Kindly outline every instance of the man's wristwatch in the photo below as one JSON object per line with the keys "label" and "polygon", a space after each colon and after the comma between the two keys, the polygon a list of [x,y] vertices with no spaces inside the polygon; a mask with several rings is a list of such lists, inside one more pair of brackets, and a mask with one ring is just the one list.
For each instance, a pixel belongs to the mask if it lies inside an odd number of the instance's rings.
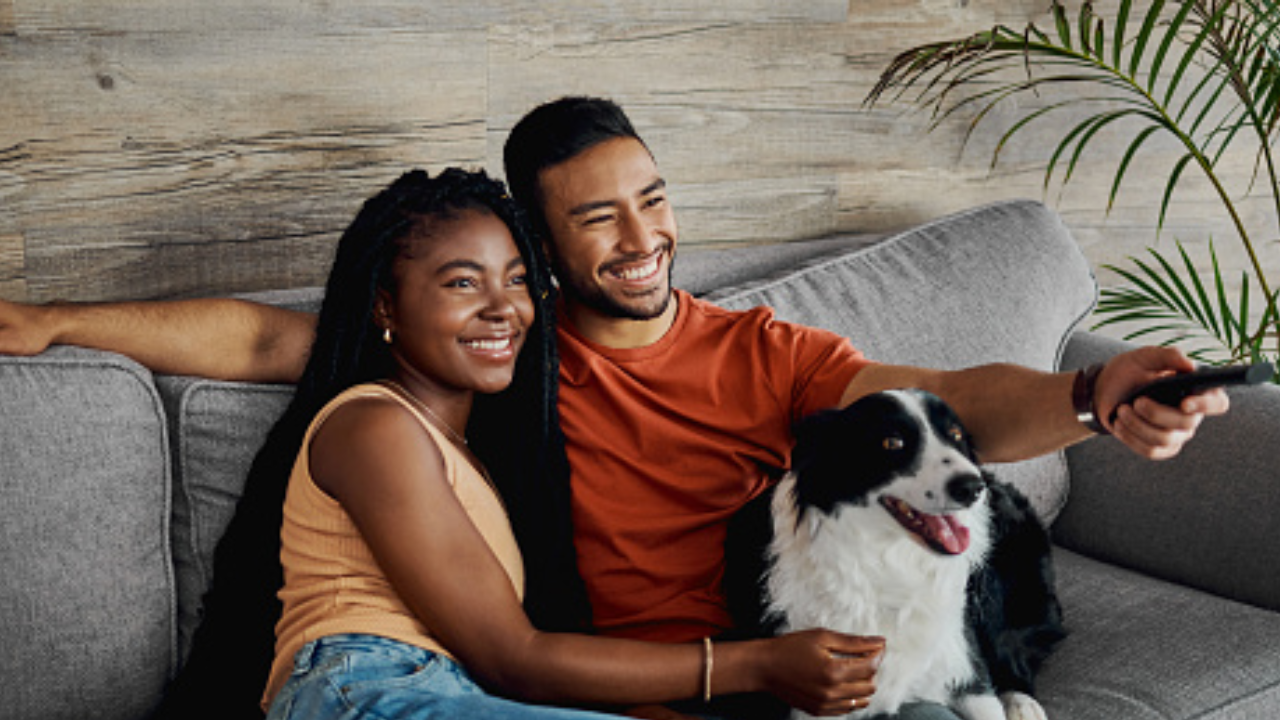
{"label": "man's wristwatch", "polygon": [[1082,369],[1077,372],[1073,385],[1072,396],[1073,407],[1078,421],[1088,429],[1096,434],[1103,435],[1110,434],[1109,430],[1101,423],[1097,413],[1095,400],[1097,379],[1105,366],[1105,363],[1097,363]]}

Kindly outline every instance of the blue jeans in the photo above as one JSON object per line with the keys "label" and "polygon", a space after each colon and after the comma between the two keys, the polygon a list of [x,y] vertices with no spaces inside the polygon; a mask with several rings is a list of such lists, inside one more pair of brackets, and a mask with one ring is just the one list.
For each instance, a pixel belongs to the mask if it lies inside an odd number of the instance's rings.
{"label": "blue jeans", "polygon": [[445,656],[388,639],[369,635],[332,635],[305,645],[295,656],[294,671],[271,704],[267,720],[454,720],[464,718],[471,720],[603,720],[616,717],[582,711],[525,704],[490,695],[471,680],[463,668]]}
{"label": "blue jeans", "polygon": [[865,718],[862,720],[959,720],[959,716],[945,706],[929,703],[916,703],[902,706],[897,714],[890,716],[883,715]]}

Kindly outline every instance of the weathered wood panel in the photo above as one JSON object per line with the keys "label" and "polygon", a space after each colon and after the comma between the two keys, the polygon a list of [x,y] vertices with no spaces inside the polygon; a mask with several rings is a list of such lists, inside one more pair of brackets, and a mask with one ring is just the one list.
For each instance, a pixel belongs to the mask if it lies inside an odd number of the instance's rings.
{"label": "weathered wood panel", "polygon": [[0,234],[0,297],[24,297],[26,293],[24,270],[25,265],[22,238],[18,235],[6,235]]}
{"label": "weathered wood panel", "polygon": [[14,13],[13,0],[0,0],[0,35],[9,35],[16,33],[16,26]]}
{"label": "weathered wood panel", "polygon": [[324,278],[334,240],[364,198],[411,165],[481,164],[485,114],[483,33],[460,39],[458,34],[399,33],[371,43],[343,34],[295,36],[274,30],[262,33],[51,36],[10,40],[0,79],[11,100],[0,128],[0,190],[6,205],[0,231],[25,237],[27,293],[30,300],[172,296],[248,290],[284,284],[313,284]]}
{"label": "weathered wood panel", "polygon": [[[822,0],[786,4],[761,0],[664,0],[641,4],[596,0],[531,3],[513,0],[369,0],[336,4],[327,0],[96,0],[0,0],[0,296],[35,300],[187,296],[319,283],[335,240],[363,199],[409,166],[484,165],[500,175],[501,146],[511,125],[533,105],[569,93],[603,94],[621,102],[657,155],[678,210],[684,249],[816,236],[838,230],[885,231],[1002,197],[1044,197],[1061,212],[1094,262],[1118,262],[1154,241],[1155,208],[1175,147],[1155,145],[1141,160],[1109,216],[1104,197],[1123,140],[1102,141],[1066,189],[1042,190],[1042,170],[1051,147],[1072,119],[1064,117],[1024,135],[988,170],[992,144],[1019,111],[1004,107],[964,145],[963,117],[928,131],[928,117],[898,103],[866,109],[862,101],[892,57],[909,46],[968,34],[997,23],[1048,27],[1047,0]],[[1242,267],[1233,232],[1205,187],[1180,194],[1160,245],[1170,248],[1175,237],[1201,250],[1211,235],[1232,267]],[[1249,202],[1248,221],[1275,237],[1273,208]],[[1253,166],[1247,156],[1230,160],[1239,193]],[[1280,266],[1280,248],[1267,245],[1267,265]],[[1100,0],[1097,11],[1111,14],[1119,0]],[[1044,99],[1021,99],[1023,111]]]}
{"label": "weathered wood panel", "polygon": [[[714,22],[721,23],[785,23],[818,21],[843,22],[847,14],[847,0],[805,0],[798,2],[778,2],[774,0],[666,0],[639,3],[614,0],[562,0],[554,2],[530,2],[526,0],[363,0],[345,3],[328,0],[293,0],[274,2],[259,0],[96,0],[89,2],[64,2],[57,0],[17,0],[16,27],[23,32],[42,32],[135,33],[170,32],[176,27],[202,28],[209,32],[252,32],[281,27],[292,32],[329,33],[336,29],[398,32],[406,30],[438,32],[482,29],[498,23],[519,24],[573,23],[578,24]],[[377,36],[369,36],[368,42],[377,42]],[[15,0],[3,0],[12,7]]]}

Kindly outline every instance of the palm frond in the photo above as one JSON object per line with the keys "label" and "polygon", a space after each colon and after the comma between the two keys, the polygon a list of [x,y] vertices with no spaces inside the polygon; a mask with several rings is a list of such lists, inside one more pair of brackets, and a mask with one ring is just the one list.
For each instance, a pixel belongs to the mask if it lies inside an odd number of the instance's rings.
{"label": "palm frond", "polygon": [[[1074,119],[1053,148],[1045,170],[1045,192],[1055,178],[1065,187],[1085,160],[1089,148],[1102,137],[1126,132],[1129,140],[1111,179],[1106,209],[1109,213],[1130,170],[1139,164],[1141,149],[1159,134],[1173,138],[1183,149],[1166,176],[1155,233],[1162,231],[1175,193],[1188,167],[1198,168],[1209,181],[1232,222],[1253,267],[1232,310],[1213,254],[1215,283],[1211,293],[1191,270],[1186,252],[1171,262],[1156,254],[1153,265],[1136,260],[1132,292],[1107,295],[1103,307],[1115,303],[1112,318],[1141,319],[1177,336],[1206,334],[1238,356],[1260,352],[1263,340],[1271,338],[1280,354],[1280,309],[1233,196],[1217,175],[1218,165],[1232,146],[1255,139],[1258,143],[1250,189],[1265,180],[1280,224],[1280,174],[1271,148],[1280,132],[1280,3],[1270,0],[1152,0],[1141,14],[1132,0],[1121,0],[1111,27],[1086,0],[1072,18],[1061,0],[1052,0],[1049,33],[1030,23],[1019,32],[1002,25],[959,39],[925,45],[899,54],[884,71],[864,104],[907,98],[933,113],[932,128],[962,113],[968,115],[965,144],[1000,105],[1030,92],[1039,103],[1001,133],[991,157],[993,168],[1003,151],[1031,126],[1065,111],[1085,111],[1084,119]],[[1262,324],[1250,332],[1249,290],[1254,281],[1260,290]],[[1039,100],[1056,88],[1100,88],[1045,103]],[[1180,263],[1189,273],[1184,279],[1176,268]],[[1180,317],[1187,327],[1175,331]]]}
{"label": "palm frond", "polygon": [[1243,273],[1236,303],[1231,302],[1214,245],[1211,241],[1208,248],[1211,271],[1211,285],[1206,286],[1192,257],[1181,243],[1177,243],[1177,260],[1171,260],[1154,249],[1148,248],[1148,252],[1155,262],[1146,262],[1137,258],[1129,257],[1136,270],[1110,265],[1103,266],[1119,276],[1129,285],[1102,290],[1097,310],[1098,321],[1093,328],[1138,324],[1137,328],[1125,333],[1124,338],[1132,340],[1161,334],[1160,344],[1194,343],[1196,358],[1217,364],[1236,361],[1262,355],[1262,342],[1249,342],[1251,334],[1249,330],[1250,283],[1247,275]]}

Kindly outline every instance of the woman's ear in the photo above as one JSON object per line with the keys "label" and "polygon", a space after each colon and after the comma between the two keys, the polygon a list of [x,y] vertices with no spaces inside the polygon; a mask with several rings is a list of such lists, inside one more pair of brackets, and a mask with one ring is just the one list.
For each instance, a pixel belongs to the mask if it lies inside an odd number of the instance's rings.
{"label": "woman's ear", "polygon": [[384,288],[378,288],[373,311],[373,321],[376,326],[385,331],[386,330],[394,331],[394,319],[392,309],[393,305],[390,294]]}

